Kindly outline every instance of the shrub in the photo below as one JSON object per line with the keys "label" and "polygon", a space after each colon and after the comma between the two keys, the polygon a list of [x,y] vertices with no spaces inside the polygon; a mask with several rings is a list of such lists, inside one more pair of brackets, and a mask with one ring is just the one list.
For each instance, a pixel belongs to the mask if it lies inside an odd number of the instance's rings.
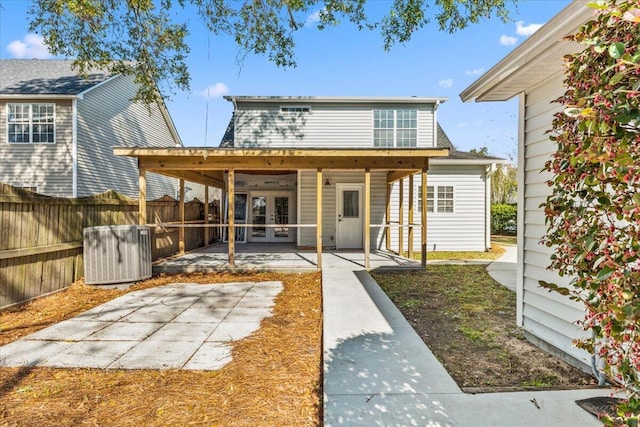
{"label": "shrub", "polygon": [[493,204],[491,207],[491,234],[510,235],[516,235],[516,228],[517,210],[516,205],[506,204]]}

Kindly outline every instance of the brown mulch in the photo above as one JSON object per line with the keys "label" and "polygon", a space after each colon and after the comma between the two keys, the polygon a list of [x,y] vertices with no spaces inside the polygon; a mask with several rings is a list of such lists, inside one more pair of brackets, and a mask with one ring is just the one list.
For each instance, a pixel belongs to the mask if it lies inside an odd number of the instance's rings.
{"label": "brown mulch", "polygon": [[250,336],[234,343],[232,352],[233,360],[219,371],[63,369],[45,368],[0,368],[0,426],[68,426],[83,425],[156,426],[173,425],[244,426],[316,426],[320,424],[321,374],[321,287],[319,273],[297,274],[259,273],[248,274],[217,273],[167,276],[150,279],[125,291],[98,289],[77,282],[65,291],[34,301],[18,310],[0,313],[0,344],[5,344],[133,290],[176,282],[211,283],[281,280],[285,289],[276,297],[274,315],[263,320],[260,329]]}

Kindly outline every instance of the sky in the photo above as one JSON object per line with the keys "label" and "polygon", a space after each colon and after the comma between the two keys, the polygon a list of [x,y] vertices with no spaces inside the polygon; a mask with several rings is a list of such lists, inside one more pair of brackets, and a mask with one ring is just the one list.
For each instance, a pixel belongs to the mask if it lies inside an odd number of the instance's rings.
{"label": "sky", "polygon": [[[321,31],[315,27],[317,11],[310,11],[306,25],[296,34],[296,68],[279,68],[264,56],[248,55],[239,66],[237,59],[240,53],[231,37],[208,35],[196,17],[185,12],[179,18],[188,22],[190,33],[187,42],[192,50],[187,60],[192,79],[190,92],[177,92],[165,103],[185,146],[218,147],[233,111],[231,103],[223,99],[223,95],[308,96],[396,96],[448,97],[447,101],[438,108],[438,120],[456,148],[466,151],[486,146],[491,154],[517,161],[517,101],[478,103],[462,103],[458,94],[567,5],[570,0],[521,0],[511,7],[510,22],[504,23],[497,18],[482,21],[454,34],[439,31],[436,24],[430,24],[415,33],[409,42],[393,46],[390,51],[384,51],[380,31],[358,30],[348,22]],[[51,58],[39,35],[29,32],[28,0],[0,0],[0,58]],[[389,8],[392,0],[369,0],[377,12]]]}

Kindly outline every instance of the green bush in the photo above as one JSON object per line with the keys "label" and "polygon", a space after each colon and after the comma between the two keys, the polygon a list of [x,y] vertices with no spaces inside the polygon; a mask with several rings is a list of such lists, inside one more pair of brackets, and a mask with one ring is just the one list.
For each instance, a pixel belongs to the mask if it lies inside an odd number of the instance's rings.
{"label": "green bush", "polygon": [[493,204],[491,207],[491,234],[508,235],[515,235],[517,230],[516,228],[517,210],[516,205],[506,204]]}

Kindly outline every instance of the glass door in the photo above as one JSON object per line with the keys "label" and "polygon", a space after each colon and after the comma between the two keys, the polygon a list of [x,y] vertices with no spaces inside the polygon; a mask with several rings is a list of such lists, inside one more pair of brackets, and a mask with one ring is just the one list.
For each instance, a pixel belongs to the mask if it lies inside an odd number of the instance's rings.
{"label": "glass door", "polygon": [[251,199],[252,215],[252,224],[254,225],[251,229],[251,241],[269,241],[268,236],[268,229],[263,225],[267,224],[267,195],[252,195]]}
{"label": "glass door", "polygon": [[261,192],[261,193],[251,193],[251,222],[252,226],[249,233],[249,240],[253,242],[292,242],[294,239],[294,229],[289,227],[293,217],[292,206],[293,194],[289,192]]}

